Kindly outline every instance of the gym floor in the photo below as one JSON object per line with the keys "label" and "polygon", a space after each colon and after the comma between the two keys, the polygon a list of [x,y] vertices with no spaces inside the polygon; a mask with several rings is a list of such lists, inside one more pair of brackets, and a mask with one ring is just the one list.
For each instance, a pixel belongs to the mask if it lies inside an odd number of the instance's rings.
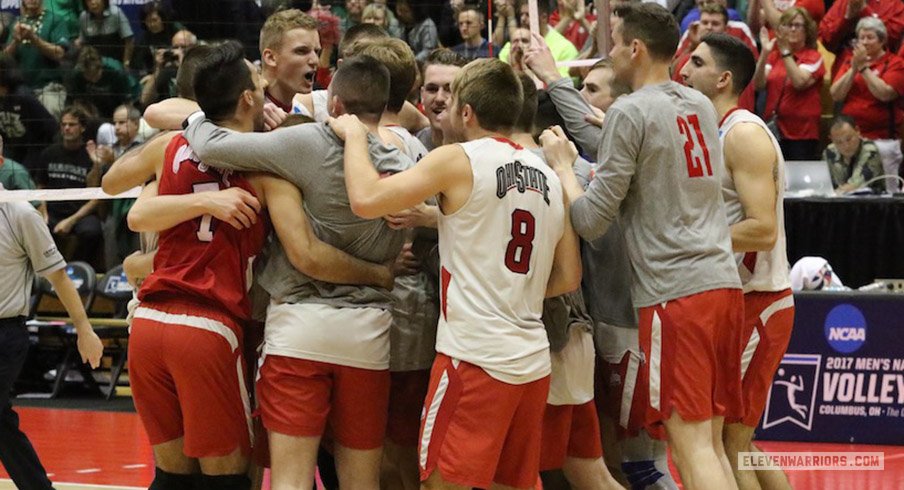
{"label": "gym floor", "polygon": [[[128,405],[121,396],[110,405],[117,411],[103,411],[74,408],[40,408],[33,406],[18,406],[22,427],[29,436],[58,490],[119,489],[147,488],[153,476],[153,460],[151,450],[137,415],[128,409]],[[836,444],[788,443],[763,441],[758,444],[766,452],[789,451],[880,451],[885,453],[885,469],[881,471],[789,471],[790,482],[796,490],[821,490],[863,488],[875,490],[904,488],[904,447]],[[15,488],[0,466],[0,490]],[[48,405],[49,401],[34,402],[24,401],[29,405]]]}

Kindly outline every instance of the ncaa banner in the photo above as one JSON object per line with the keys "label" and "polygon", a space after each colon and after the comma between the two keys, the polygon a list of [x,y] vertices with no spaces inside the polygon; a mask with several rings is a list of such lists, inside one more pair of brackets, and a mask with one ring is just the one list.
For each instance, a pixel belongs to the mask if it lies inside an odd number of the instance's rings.
{"label": "ncaa banner", "polygon": [[902,445],[904,441],[904,307],[904,295],[891,293],[882,294],[843,291],[839,292],[795,292],[795,315],[794,328],[788,348],[772,382],[764,414],[756,433],[756,438],[762,440],[778,440]]}

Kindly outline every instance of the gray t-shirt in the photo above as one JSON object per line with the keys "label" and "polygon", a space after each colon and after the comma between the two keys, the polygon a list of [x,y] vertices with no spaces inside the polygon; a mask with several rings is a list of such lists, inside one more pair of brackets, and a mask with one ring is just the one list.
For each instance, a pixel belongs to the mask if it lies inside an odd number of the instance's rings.
{"label": "gray t-shirt", "polygon": [[[390,229],[383,219],[368,220],[357,217],[351,210],[344,177],[344,144],[325,123],[304,124],[263,133],[242,133],[219,127],[208,120],[199,118],[191,123],[184,133],[194,151],[206,164],[236,171],[263,171],[273,173],[297,185],[304,196],[304,209],[317,236],[325,242],[358,258],[375,263],[385,263],[398,255],[404,240],[404,232]],[[277,301],[292,303],[312,302],[342,307],[368,307],[391,308],[393,301],[389,291],[378,287],[333,284],[311,279],[293,267],[275,234],[265,249],[266,262],[258,277],[260,285]],[[410,167],[414,164],[395,148],[382,145],[376,138],[368,136],[370,155],[379,173],[397,173]]]}
{"label": "gray t-shirt", "polygon": [[63,268],[66,264],[55,244],[41,214],[26,202],[0,203],[0,279],[0,318],[27,316],[29,312],[30,298],[36,274],[47,274]]}
{"label": "gray t-shirt", "polygon": [[[627,328],[637,328],[637,322],[631,296],[632,273],[622,230],[616,219],[603,236],[591,241],[582,242],[581,252],[584,271],[582,285],[585,301],[590,315],[596,324],[602,323]],[[593,110],[571,83],[571,79],[564,78],[549,85],[548,90],[549,96],[563,120],[567,130],[585,154],[596,155],[603,130],[586,122],[584,116]],[[575,163],[574,170],[580,184],[586,190],[593,176],[593,169],[588,161],[580,159]]]}
{"label": "gray t-shirt", "polygon": [[598,150],[602,132],[599,128],[585,121],[585,114],[592,114],[593,110],[573,84],[571,78],[563,78],[548,85],[547,92],[557,111],[562,118],[567,130],[574,138],[579,148],[587,155],[595,155]]}
{"label": "gray t-shirt", "polygon": [[594,240],[603,235],[617,218],[621,221],[633,272],[632,295],[635,307],[643,307],[717,288],[741,288],[731,249],[730,236],[721,193],[721,175],[724,171],[716,111],[711,102],[700,93],[672,81],[643,88],[618,99],[607,113],[598,154],[599,168],[586,193],[572,204],[571,215],[575,231],[586,240]]}
{"label": "gray t-shirt", "polygon": [[[609,228],[604,235],[592,241],[581,241],[581,251],[583,270],[582,290],[589,314],[596,324],[602,324],[626,328],[637,328],[637,320],[631,297],[631,283],[632,279],[630,263],[621,226],[617,219]],[[593,176],[593,169],[590,163],[580,158],[575,164],[574,171],[578,181],[585,190],[588,186]]]}

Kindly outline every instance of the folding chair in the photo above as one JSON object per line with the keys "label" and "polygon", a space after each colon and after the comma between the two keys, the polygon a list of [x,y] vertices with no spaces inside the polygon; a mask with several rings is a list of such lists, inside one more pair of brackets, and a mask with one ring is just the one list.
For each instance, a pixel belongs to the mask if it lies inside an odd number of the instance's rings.
{"label": "folding chair", "polygon": [[98,280],[95,291],[97,298],[105,298],[111,301],[114,306],[113,318],[109,321],[101,320],[93,320],[92,324],[97,335],[102,339],[113,341],[106,348],[106,353],[113,357],[113,362],[111,366],[110,381],[106,394],[107,401],[115,395],[116,387],[127,359],[127,341],[129,334],[128,325],[126,321],[128,302],[133,298],[133,287],[129,283],[122,266],[122,264],[107,271],[105,275]]}

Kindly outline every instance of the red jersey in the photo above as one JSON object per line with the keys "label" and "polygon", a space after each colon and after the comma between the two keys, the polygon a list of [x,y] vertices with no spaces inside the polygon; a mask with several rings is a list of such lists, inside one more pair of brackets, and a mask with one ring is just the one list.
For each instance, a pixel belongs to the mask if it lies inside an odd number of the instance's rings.
{"label": "red jersey", "polygon": [[[854,118],[864,136],[870,139],[897,139],[897,130],[904,118],[904,112],[899,104],[894,101],[890,102],[883,102],[877,99],[869,90],[862,74],[858,73],[854,75],[853,85],[844,101],[842,112]],[[887,51],[886,54],[871,63],[869,68],[880,78],[896,90],[899,95],[904,94],[904,61]],[[843,65],[836,76],[836,80],[848,72],[851,68],[851,61],[847,60]]]}
{"label": "red jersey", "polygon": [[852,48],[849,42],[855,35],[855,27],[860,18],[874,16],[883,21],[887,32],[887,49],[892,49],[898,45],[904,33],[904,3],[900,0],[866,0],[864,8],[860,12],[859,16],[849,19],[845,18],[849,0],[837,0],[832,5],[819,25],[819,39],[828,50],[836,54],[837,58],[833,66],[833,79],[837,74],[842,64],[849,60],[852,54]]}
{"label": "red jersey", "polygon": [[[579,52],[583,49],[586,42],[590,35],[590,32],[577,21],[573,21],[561,35],[567,39],[574,45]],[[549,24],[553,26],[557,26],[560,20],[560,15],[557,9],[549,16]],[[584,14],[587,20],[591,25],[596,19],[596,15],[592,14]]]}
{"label": "red jersey", "polygon": [[763,119],[771,119],[777,112],[779,129],[784,137],[790,140],[812,140],[820,138],[821,98],[820,91],[826,71],[822,57],[816,49],[804,48],[793,55],[794,60],[804,71],[809,72],[817,82],[800,92],[794,88],[787,76],[787,72],[779,50],[775,50],[769,54],[766,67],[766,104]]}
{"label": "red jersey", "polygon": [[[139,292],[139,299],[143,301],[179,301],[225,313],[242,320],[250,320],[250,304],[247,293],[251,285],[251,264],[264,245],[268,230],[266,217],[262,215],[250,229],[239,230],[207,214],[160,232],[153,273],[145,280]],[[177,195],[239,187],[253,194],[254,189],[242,174],[217,169],[204,165],[192,151],[186,139],[180,134],[171,141],[166,150],[163,170],[158,185],[158,195]]]}

